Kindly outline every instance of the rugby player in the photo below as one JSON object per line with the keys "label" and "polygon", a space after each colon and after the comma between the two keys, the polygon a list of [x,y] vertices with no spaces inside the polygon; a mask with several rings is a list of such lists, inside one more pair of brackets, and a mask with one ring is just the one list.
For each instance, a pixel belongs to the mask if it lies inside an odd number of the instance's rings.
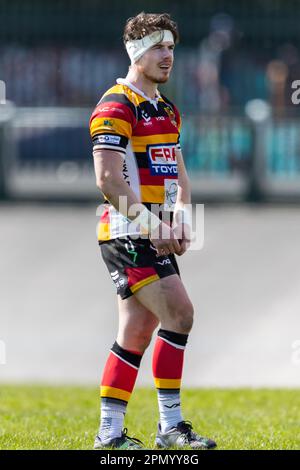
{"label": "rugby player", "polygon": [[168,81],[173,65],[175,44],[179,41],[177,26],[168,14],[147,14],[143,12],[126,21],[123,39],[131,64],[126,78],[121,78],[102,96],[91,117],[90,126],[97,186],[105,196],[105,208],[99,224],[98,238],[103,258],[117,289],[119,317],[119,326],[116,340],[111,349],[105,366],[101,382],[101,416],[100,427],[94,445],[95,450],[110,447],[122,449],[142,449],[142,443],[137,439],[128,437],[127,432],[123,427],[127,404],[132,393],[143,354],[150,342],[154,331],[160,323],[155,342],[152,365],[154,381],[157,391],[160,417],[155,442],[159,448],[174,446],[207,449],[215,447],[215,442],[194,432],[191,423],[184,420],[181,409],[180,392],[184,353],[193,321],[193,306],[181,279],[175,255],[183,255],[188,248],[190,219],[185,205],[190,204],[190,186],[180,147],[181,118],[177,107],[157,90],[158,85]]}

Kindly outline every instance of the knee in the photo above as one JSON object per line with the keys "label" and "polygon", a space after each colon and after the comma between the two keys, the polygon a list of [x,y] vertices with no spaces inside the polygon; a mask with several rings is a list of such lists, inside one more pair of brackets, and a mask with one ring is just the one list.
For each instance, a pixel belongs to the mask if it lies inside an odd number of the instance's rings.
{"label": "knee", "polygon": [[142,353],[146,350],[149,345],[151,341],[153,332],[159,323],[154,324],[152,323],[150,324],[142,322],[131,326],[128,330],[123,332],[122,337],[123,335],[123,340],[127,347],[124,349],[134,350],[138,351]]}
{"label": "knee", "polygon": [[177,306],[176,313],[176,318],[178,326],[178,327],[183,334],[187,334],[191,331],[193,324],[194,313],[194,309],[192,304],[188,299],[186,302],[182,302],[181,304]]}

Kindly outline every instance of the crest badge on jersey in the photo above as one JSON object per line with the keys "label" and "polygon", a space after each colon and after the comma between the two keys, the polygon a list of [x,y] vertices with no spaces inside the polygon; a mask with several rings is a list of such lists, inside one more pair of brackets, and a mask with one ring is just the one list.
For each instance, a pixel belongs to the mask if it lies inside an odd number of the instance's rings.
{"label": "crest badge on jersey", "polygon": [[174,112],[172,108],[168,106],[163,108],[165,109],[164,110],[168,115],[170,119],[172,124],[177,128],[178,127],[177,124],[176,117]]}

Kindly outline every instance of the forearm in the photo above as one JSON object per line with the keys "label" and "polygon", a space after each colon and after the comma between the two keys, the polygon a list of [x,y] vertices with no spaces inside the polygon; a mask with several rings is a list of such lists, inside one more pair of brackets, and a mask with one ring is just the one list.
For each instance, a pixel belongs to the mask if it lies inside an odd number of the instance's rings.
{"label": "forearm", "polygon": [[[97,185],[101,190],[109,202],[121,213],[126,217],[131,220],[135,219],[136,217],[145,207],[137,196],[127,183],[126,181],[120,178],[121,179],[108,180]],[[130,211],[130,208],[134,205],[134,210]]]}
{"label": "forearm", "polygon": [[[176,233],[180,239],[185,240],[190,240],[190,232],[192,216],[191,209],[191,189],[190,182],[187,175],[182,175],[178,182],[178,187],[177,198],[174,210],[173,226],[176,227]],[[178,254],[182,254],[186,251],[187,247],[182,245],[182,252]]]}
{"label": "forearm", "polygon": [[[97,186],[101,191],[109,202],[123,215],[127,218],[134,219],[138,213],[145,209],[145,207],[137,196],[130,187],[123,177],[122,171],[123,161],[123,156],[116,152],[108,153],[104,151],[93,151],[94,161],[94,166]],[[134,204],[136,211],[132,215],[127,213]]]}
{"label": "forearm", "polygon": [[182,208],[184,205],[192,203],[191,202],[191,187],[189,179],[187,175],[183,175],[178,181],[178,189],[176,202],[175,207],[175,211],[178,209]]}
{"label": "forearm", "polygon": [[189,177],[186,170],[182,153],[181,151],[176,151],[176,155],[178,168],[178,190],[177,194],[176,205],[175,204],[176,209],[181,208],[186,205],[191,203],[191,187]]}

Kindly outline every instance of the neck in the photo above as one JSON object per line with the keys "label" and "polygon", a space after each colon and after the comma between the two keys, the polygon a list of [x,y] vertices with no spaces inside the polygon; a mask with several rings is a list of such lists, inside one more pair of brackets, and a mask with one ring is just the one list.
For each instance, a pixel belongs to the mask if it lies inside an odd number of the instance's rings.
{"label": "neck", "polygon": [[135,68],[131,67],[130,67],[129,71],[126,77],[126,80],[143,92],[145,95],[152,99],[156,98],[157,87],[157,83],[155,83],[149,80],[143,75],[139,73],[138,72]]}

